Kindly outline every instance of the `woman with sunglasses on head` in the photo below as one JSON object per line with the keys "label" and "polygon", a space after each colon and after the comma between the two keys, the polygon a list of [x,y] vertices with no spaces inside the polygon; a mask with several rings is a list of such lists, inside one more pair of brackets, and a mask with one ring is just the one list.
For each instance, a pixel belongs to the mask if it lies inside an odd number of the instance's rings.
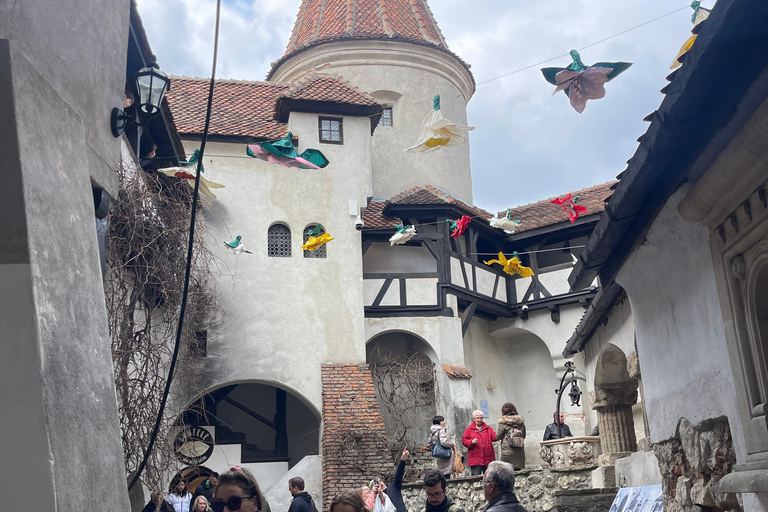
{"label": "woman with sunglasses on head", "polygon": [[332,501],[329,512],[372,512],[366,505],[359,491],[351,490],[346,490],[337,494]]}
{"label": "woman with sunglasses on head", "polygon": [[238,466],[232,466],[230,470],[220,476],[214,492],[214,497],[210,505],[213,512],[256,512],[263,511],[264,500],[256,479],[251,472]]}

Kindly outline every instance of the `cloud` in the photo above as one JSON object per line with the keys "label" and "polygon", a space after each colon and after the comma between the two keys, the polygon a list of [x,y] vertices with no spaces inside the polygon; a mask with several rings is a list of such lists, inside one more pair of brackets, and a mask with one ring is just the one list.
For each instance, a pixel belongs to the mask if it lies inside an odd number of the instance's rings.
{"label": "cloud", "polygon": [[[648,127],[641,119],[659,105],[672,58],[691,30],[689,8],[580,52],[587,65],[599,61],[631,61],[635,65],[606,86],[606,98],[589,102],[583,115],[575,112],[562,92],[552,96],[553,87],[542,79],[539,67],[569,65],[569,56],[488,83],[482,82],[585,46],[687,5],[667,0],[646,0],[642,2],[606,2],[602,0],[473,0],[469,9],[467,0],[432,0],[430,6],[452,51],[471,64],[479,86],[468,107],[469,122],[478,128],[470,134],[474,197],[474,202],[492,211],[539,200],[613,179],[625,166],[637,147],[636,140]],[[224,0],[222,10],[218,77],[263,80],[272,62],[284,53],[301,0]],[[196,0],[137,0],[152,46],[165,70],[176,74],[210,76],[215,2]]]}

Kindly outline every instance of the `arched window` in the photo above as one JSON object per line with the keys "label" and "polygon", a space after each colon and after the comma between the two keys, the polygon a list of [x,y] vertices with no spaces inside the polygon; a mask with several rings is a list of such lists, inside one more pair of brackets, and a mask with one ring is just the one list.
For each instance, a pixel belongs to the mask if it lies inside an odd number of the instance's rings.
{"label": "arched window", "polygon": [[[304,258],[327,258],[327,245],[324,245],[314,251],[304,250]],[[303,235],[303,243],[306,243],[310,237],[309,232],[315,228],[318,224],[311,224],[304,228]],[[320,232],[318,236],[325,233],[325,230],[321,228]]]}
{"label": "arched window", "polygon": [[291,257],[291,233],[289,227],[283,224],[278,223],[271,226],[268,230],[268,257]]}

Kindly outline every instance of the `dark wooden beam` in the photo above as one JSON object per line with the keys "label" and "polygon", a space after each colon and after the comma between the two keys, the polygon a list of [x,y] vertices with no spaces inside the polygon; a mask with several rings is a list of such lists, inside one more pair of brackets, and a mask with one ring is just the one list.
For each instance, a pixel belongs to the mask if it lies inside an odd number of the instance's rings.
{"label": "dark wooden beam", "polygon": [[275,449],[277,457],[287,457],[288,455],[287,417],[287,392],[278,388],[276,391],[276,404],[275,427],[276,432],[275,441]]}
{"label": "dark wooden beam", "polygon": [[392,278],[387,278],[384,282],[375,299],[372,306],[379,306],[385,295],[390,287],[393,280]]}
{"label": "dark wooden beam", "polygon": [[364,240],[362,244],[362,254],[364,255],[371,246],[373,242],[373,240]]}
{"label": "dark wooden beam", "polygon": [[276,429],[276,424],[264,417],[247,407],[233,399],[227,396],[221,400],[230,404],[254,418],[268,426],[273,429]]}
{"label": "dark wooden beam", "polygon": [[471,302],[467,308],[464,311],[461,316],[462,330],[462,336],[464,336],[474,315],[477,308],[477,302]]}
{"label": "dark wooden beam", "polygon": [[387,273],[364,273],[363,276],[364,279],[384,279],[393,278],[397,279],[430,278],[438,278],[438,272],[425,272],[405,273],[401,273],[389,272]]}
{"label": "dark wooden beam", "polygon": [[400,306],[407,306],[406,285],[406,281],[404,278],[400,278],[399,281]]}

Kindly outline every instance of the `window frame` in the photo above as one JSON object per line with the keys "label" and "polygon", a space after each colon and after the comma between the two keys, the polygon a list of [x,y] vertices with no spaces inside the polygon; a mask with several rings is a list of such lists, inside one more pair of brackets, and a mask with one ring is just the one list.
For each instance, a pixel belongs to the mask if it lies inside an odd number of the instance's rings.
{"label": "window frame", "polygon": [[[327,259],[327,244],[323,244],[321,247],[314,251],[302,250],[303,254],[303,258],[310,259]],[[308,232],[321,224],[319,223],[311,223],[306,226],[302,232],[302,245],[306,243],[309,237]],[[321,235],[327,232],[323,227]]]}
{"label": "window frame", "polygon": [[[319,142],[325,144],[331,144],[342,145],[344,144],[343,127],[343,117],[318,116],[318,134]],[[323,135],[323,131],[322,125],[323,121],[337,122],[339,123],[339,127],[338,131],[339,135],[339,140],[337,141],[324,139]],[[328,131],[332,134],[335,130],[331,129]]]}
{"label": "window frame", "polygon": [[[384,105],[382,112],[382,116],[377,124],[376,128],[390,128],[394,127],[393,106],[391,105]],[[389,125],[383,126],[381,123],[384,118],[385,120],[384,112],[389,111]]]}
{"label": "window frame", "polygon": [[[292,257],[292,233],[290,228],[285,222],[275,222],[268,227],[267,240],[267,257],[272,258],[288,258]],[[273,240],[272,242],[273,229],[277,228],[278,226],[287,229],[287,254],[279,254],[279,246],[276,254],[272,254],[272,248]]]}

